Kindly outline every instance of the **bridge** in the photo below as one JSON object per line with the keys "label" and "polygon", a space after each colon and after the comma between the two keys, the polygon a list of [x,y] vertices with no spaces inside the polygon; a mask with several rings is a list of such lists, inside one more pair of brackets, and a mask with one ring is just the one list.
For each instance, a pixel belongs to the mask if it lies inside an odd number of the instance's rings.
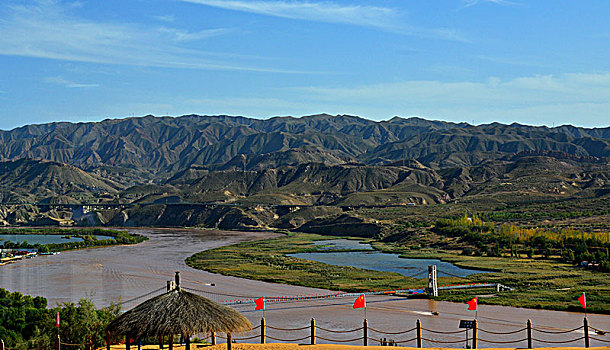
{"label": "bridge", "polygon": [[[395,295],[410,296],[420,294],[426,294],[430,296],[438,296],[439,291],[462,289],[485,288],[494,288],[496,292],[512,290],[513,288],[497,283],[469,283],[445,285],[438,286],[437,277],[437,268],[435,264],[428,266],[428,287],[408,287],[396,289],[380,290],[373,290],[361,292],[333,292],[316,294],[298,295],[272,296],[265,296],[265,303],[290,303],[306,301],[319,301],[331,299],[350,298],[354,298],[363,294],[367,296],[380,295]],[[192,287],[181,285],[181,288],[203,296],[218,303],[226,305],[235,306],[246,305],[250,304],[254,306],[254,300],[263,296],[261,295],[250,295],[236,294],[229,291],[215,290],[214,284],[208,284],[211,288],[204,290],[199,287]],[[149,296],[157,294],[165,289],[168,291],[174,289],[175,285],[174,281],[167,281],[167,288],[163,288],[141,296],[122,302],[122,305],[130,304]],[[414,276],[420,275],[426,271],[422,271]]]}
{"label": "bridge", "polygon": [[[472,319],[460,320],[459,329],[454,329],[446,324],[458,327],[456,316],[465,316],[460,314],[451,314],[447,317],[431,312],[431,316],[439,316],[434,321],[400,317],[400,321],[389,325],[376,320],[370,325],[365,312],[362,326],[353,327],[353,322],[342,323],[340,319],[315,318],[306,319],[301,323],[268,324],[264,312],[259,324],[235,338],[231,333],[221,334],[212,333],[207,335],[213,345],[219,340],[227,344],[229,350],[233,343],[261,343],[274,342],[308,344],[321,343],[359,345],[411,346],[420,348],[444,346],[464,346],[475,349],[480,345],[496,347],[508,345],[528,349],[547,344],[551,346],[603,346],[610,342],[605,336],[610,331],[598,328],[599,319],[590,324],[586,316],[581,323],[574,319],[568,324],[546,324],[540,320],[507,320],[487,315]],[[363,293],[333,292],[319,294],[264,297],[267,304],[323,300],[339,298],[351,298],[339,303],[321,303],[323,307],[335,307],[339,304],[349,306],[354,299],[362,294],[369,295],[383,295],[435,293],[427,287],[417,287],[392,290],[367,291]],[[242,306],[242,311],[255,309],[255,299],[262,297],[234,294],[230,291],[219,290],[212,292],[215,287],[212,283],[208,290],[182,285],[180,287],[215,300],[223,304],[237,307]],[[437,286],[437,291],[455,289],[492,287],[499,291],[510,289],[508,287],[492,283],[467,283],[463,284]],[[300,309],[300,306],[278,306],[269,308],[269,312],[275,312],[270,319],[290,308]],[[433,286],[436,266],[428,266],[429,284]],[[385,310],[404,311],[399,308],[383,307],[375,307],[379,313]],[[167,289],[172,290],[177,285],[172,281],[168,281]],[[162,288],[139,298],[159,293],[166,288]],[[249,318],[258,316],[254,312]],[[316,306],[309,303],[306,307]],[[376,302],[384,302],[377,298]],[[406,324],[411,320],[414,324]],[[600,325],[604,324],[602,319]]]}

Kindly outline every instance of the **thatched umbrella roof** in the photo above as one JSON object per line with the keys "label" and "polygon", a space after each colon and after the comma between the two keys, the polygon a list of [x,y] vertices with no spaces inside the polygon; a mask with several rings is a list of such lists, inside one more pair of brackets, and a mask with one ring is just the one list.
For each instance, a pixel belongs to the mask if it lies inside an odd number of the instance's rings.
{"label": "thatched umbrella roof", "polygon": [[166,293],[148,300],[121,315],[109,324],[106,330],[113,334],[123,334],[136,338],[143,336],[154,336],[176,334],[191,335],[201,333],[221,332],[226,333],[247,331],[253,327],[248,319],[232,308],[218,304],[204,297],[182,290],[179,285],[179,275],[176,276],[177,286]]}

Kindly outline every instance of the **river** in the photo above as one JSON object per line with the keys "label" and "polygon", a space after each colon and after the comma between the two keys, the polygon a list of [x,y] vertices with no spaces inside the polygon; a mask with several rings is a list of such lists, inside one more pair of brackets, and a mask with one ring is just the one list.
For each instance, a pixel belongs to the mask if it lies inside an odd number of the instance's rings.
{"label": "river", "polygon": [[[185,258],[200,251],[238,242],[276,236],[272,233],[259,233],[174,229],[128,229],[132,232],[145,235],[151,239],[138,245],[116,246],[65,252],[52,256],[41,256],[0,267],[0,287],[30,295],[39,295],[48,298],[50,307],[63,302],[75,302],[87,296],[98,306],[105,306],[120,299],[126,301],[164,287],[167,281],[172,279],[175,271],[181,271],[183,284],[192,288],[219,293],[254,296],[261,295],[274,296],[328,293],[324,290],[254,281],[218,275],[190,268],[184,262]],[[367,315],[369,326],[375,329],[395,332],[415,327],[416,320],[420,319],[424,328],[445,331],[456,331],[460,319],[474,319],[474,312],[466,310],[465,304],[387,296],[377,296],[367,299]],[[352,309],[353,300],[338,299],[280,304],[269,304],[266,313],[267,324],[275,327],[296,328],[308,325],[311,318],[315,317],[317,324],[323,328],[348,330],[362,326],[363,311]],[[524,328],[527,320],[531,319],[535,327],[550,331],[570,330],[583,324],[583,314],[577,313],[524,309],[496,306],[480,305],[478,313],[480,328],[492,332],[506,332]],[[588,315],[590,325],[603,330],[610,330],[610,315]],[[582,330],[560,335],[534,333],[536,339],[565,340],[578,338],[583,335]],[[525,338],[525,332],[505,336],[479,332],[479,338],[491,340],[507,340]],[[256,325],[260,322],[261,311],[253,311],[251,304],[236,307]],[[308,335],[308,330],[290,333],[269,329],[268,335],[279,338],[296,338]],[[463,338],[464,334],[440,336],[424,333],[429,339],[457,341]],[[318,335],[332,339],[359,338],[360,334],[337,335],[318,331]],[[397,340],[412,338],[414,333],[385,337]],[[494,346],[526,347],[525,342]],[[145,298],[125,304],[125,308],[133,307]],[[464,348],[464,342],[443,345]],[[591,346],[608,345],[592,339]],[[582,346],[583,340],[566,345]],[[490,347],[493,345],[480,342],[478,347]],[[368,335],[377,338],[384,337],[372,332]],[[602,339],[610,340],[610,335],[598,336]],[[427,348],[434,343],[424,343]],[[545,345],[535,342],[535,346]]]}

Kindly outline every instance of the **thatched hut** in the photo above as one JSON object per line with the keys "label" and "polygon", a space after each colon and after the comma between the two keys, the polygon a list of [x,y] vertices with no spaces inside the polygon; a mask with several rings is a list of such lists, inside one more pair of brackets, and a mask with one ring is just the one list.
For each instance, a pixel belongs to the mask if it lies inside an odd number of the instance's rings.
{"label": "thatched hut", "polygon": [[[195,334],[210,334],[214,332],[220,332],[228,334],[250,330],[252,326],[248,319],[232,308],[218,304],[204,297],[183,290],[180,286],[180,274],[176,272],[175,285],[168,283],[168,289],[166,293],[148,300],[121,315],[111,322],[107,328],[107,334],[124,335],[128,338],[137,339],[145,336],[154,337],[170,336],[172,340],[174,335],[179,334],[186,337],[186,349],[190,349],[189,337]],[[170,340],[170,349],[173,341]]]}

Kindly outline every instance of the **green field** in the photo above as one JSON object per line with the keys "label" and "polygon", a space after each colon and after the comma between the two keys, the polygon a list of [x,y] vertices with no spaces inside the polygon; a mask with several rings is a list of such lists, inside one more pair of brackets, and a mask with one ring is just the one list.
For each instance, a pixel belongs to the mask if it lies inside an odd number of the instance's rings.
{"label": "green field", "polygon": [[[610,273],[597,272],[576,268],[570,264],[535,256],[531,258],[488,257],[459,255],[456,251],[433,248],[424,248],[396,243],[373,241],[372,245],[377,249],[388,252],[401,253],[404,258],[439,258],[465,268],[491,270],[497,272],[471,275],[467,278],[439,277],[439,285],[457,283],[480,282],[502,283],[516,290],[498,293],[488,290],[474,290],[443,292],[437,299],[462,302],[477,294],[486,294],[485,298],[480,298],[481,303],[519,307],[577,311],[581,310],[576,298],[586,291],[590,312],[601,313],[610,313]],[[320,235],[292,233],[282,237],[260,241],[242,243],[201,252],[187,259],[187,264],[192,267],[220,274],[265,281],[344,291],[361,291],[424,286],[428,280],[408,278],[399,274],[330,265],[286,256],[290,254],[315,251],[313,241],[332,238]]]}
{"label": "green field", "polygon": [[189,266],[221,274],[265,281],[345,291],[362,291],[385,288],[389,289],[402,287],[406,285],[413,286],[421,286],[422,282],[415,279],[407,279],[398,273],[380,273],[351,267],[330,265],[286,256],[286,254],[302,253],[316,251],[312,241],[325,239],[329,237],[312,234],[289,234],[289,235],[273,239],[238,244],[205,251],[190,257],[186,261]]}

